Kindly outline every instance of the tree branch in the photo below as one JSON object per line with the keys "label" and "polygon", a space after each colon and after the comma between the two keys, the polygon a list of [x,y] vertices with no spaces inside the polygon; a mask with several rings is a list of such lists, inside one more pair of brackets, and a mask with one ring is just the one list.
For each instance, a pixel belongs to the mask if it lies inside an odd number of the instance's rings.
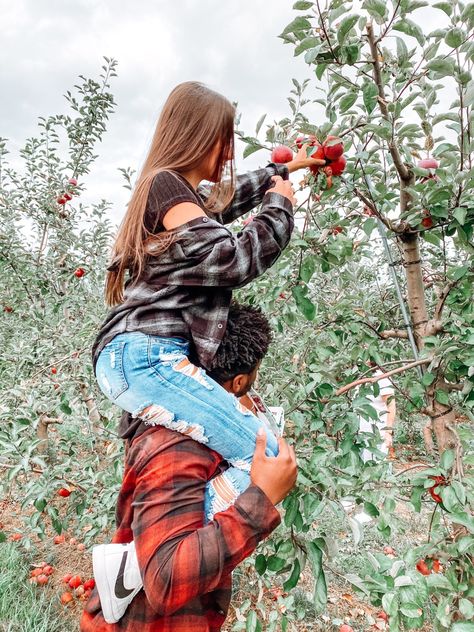
{"label": "tree branch", "polygon": [[434,320],[440,320],[444,306],[446,300],[451,290],[459,283],[460,279],[453,281],[449,282],[442,290],[439,296],[439,299],[434,312]]}
{"label": "tree branch", "polygon": [[[378,53],[372,24],[368,23],[366,28],[372,59],[374,78],[378,91],[379,96],[378,101],[383,117],[391,124],[390,116],[387,105]],[[406,182],[410,181],[410,172],[403,162],[393,138],[388,144],[390,153],[397,171],[401,179]]]}
{"label": "tree branch", "polygon": [[[358,386],[368,383],[374,383],[391,376],[397,374],[424,364],[428,364],[433,360],[430,358],[423,358],[418,360],[384,373],[371,377],[358,379],[342,387],[333,394],[337,396],[341,395]],[[329,400],[325,398],[324,402],[329,401]]]}
{"label": "tree branch", "polygon": [[380,337],[384,339],[393,338],[408,339],[408,334],[407,330],[391,329],[393,330],[386,330],[379,332]]}

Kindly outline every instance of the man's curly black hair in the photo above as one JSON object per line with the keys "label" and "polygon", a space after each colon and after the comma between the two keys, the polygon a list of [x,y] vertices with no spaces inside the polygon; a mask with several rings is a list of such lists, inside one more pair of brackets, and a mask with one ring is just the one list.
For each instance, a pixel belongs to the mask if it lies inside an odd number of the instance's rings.
{"label": "man's curly black hair", "polygon": [[259,308],[243,305],[233,302],[230,307],[226,331],[208,372],[209,376],[221,384],[239,374],[250,374],[266,354],[272,339],[272,334],[268,319]]}

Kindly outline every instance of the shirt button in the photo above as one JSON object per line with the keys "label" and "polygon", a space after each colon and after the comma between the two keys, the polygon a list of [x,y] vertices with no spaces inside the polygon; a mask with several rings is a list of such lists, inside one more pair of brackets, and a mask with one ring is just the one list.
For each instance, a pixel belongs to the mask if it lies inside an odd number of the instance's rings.
{"label": "shirt button", "polygon": [[220,323],[216,326],[220,329],[224,328],[222,327],[224,326]]}
{"label": "shirt button", "polygon": [[205,217],[201,220],[204,222],[208,222],[209,221],[207,217]]}

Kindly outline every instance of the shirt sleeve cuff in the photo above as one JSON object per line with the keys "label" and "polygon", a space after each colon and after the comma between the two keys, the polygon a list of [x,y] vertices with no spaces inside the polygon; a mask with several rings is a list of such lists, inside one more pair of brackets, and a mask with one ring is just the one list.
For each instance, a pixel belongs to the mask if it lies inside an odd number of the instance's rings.
{"label": "shirt sleeve cuff", "polygon": [[284,210],[293,215],[293,206],[288,198],[281,194],[276,192],[270,191],[265,194],[262,201],[262,207],[267,207],[276,208]]}
{"label": "shirt sleeve cuff", "polygon": [[274,173],[270,174],[273,175],[277,175],[281,176],[283,180],[288,180],[289,178],[289,172],[288,168],[286,164],[274,163],[270,163],[267,165],[267,169],[272,169]]}
{"label": "shirt sleeve cuff", "polygon": [[261,539],[266,537],[281,523],[281,517],[279,513],[263,491],[257,485],[250,485],[237,499],[234,506],[244,518],[247,523],[258,533]]}

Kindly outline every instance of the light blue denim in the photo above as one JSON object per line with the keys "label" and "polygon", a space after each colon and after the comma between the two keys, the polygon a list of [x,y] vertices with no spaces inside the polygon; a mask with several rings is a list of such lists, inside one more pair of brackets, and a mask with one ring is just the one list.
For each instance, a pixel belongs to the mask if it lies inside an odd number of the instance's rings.
{"label": "light blue denim", "polygon": [[[276,437],[256,416],[241,405],[237,398],[209,377],[203,369],[197,369],[192,365],[185,367],[188,372],[176,368],[189,354],[189,344],[185,339],[160,337],[139,332],[129,332],[115,336],[100,353],[96,367],[96,377],[102,392],[119,407],[142,419],[149,425],[161,425],[188,435],[219,453],[231,465],[221,476],[218,486],[222,490],[222,480],[226,491],[232,490],[232,501],[216,492],[215,485],[218,478],[207,483],[204,500],[205,520],[210,521],[214,514],[225,509],[249,486],[251,461],[254,453],[257,430],[262,426],[267,434],[267,456],[278,455],[278,445]],[[155,405],[148,413],[142,414],[145,408]]]}

